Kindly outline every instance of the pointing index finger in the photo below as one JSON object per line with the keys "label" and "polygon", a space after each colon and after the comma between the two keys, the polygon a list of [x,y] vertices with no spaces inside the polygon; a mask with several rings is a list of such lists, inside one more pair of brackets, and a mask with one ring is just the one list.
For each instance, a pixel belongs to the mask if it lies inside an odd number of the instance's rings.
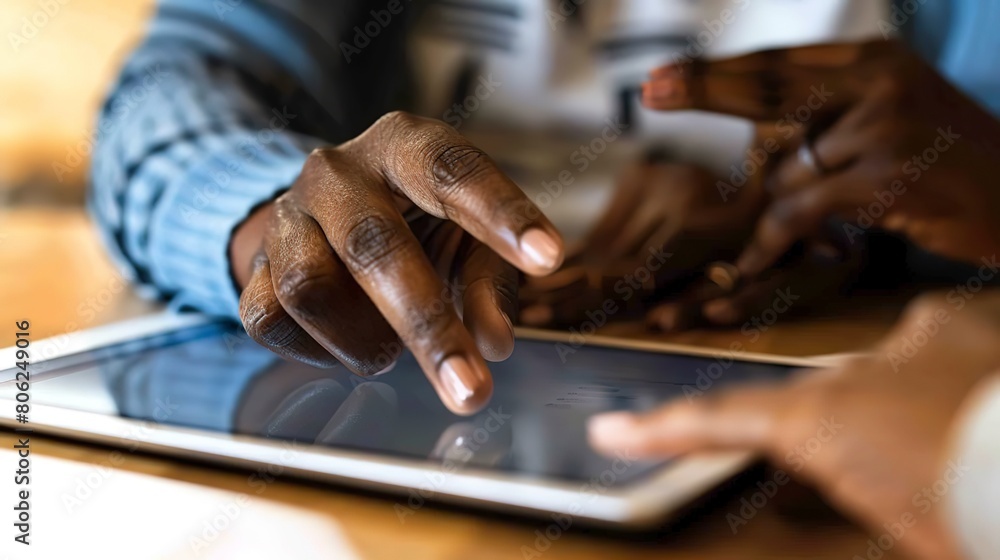
{"label": "pointing index finger", "polygon": [[383,146],[378,170],[389,184],[430,214],[453,221],[525,273],[544,276],[558,269],[564,258],[564,243],[558,231],[542,212],[496,165],[486,154],[444,123],[400,113],[394,113],[385,117],[359,140],[362,147],[376,141]]}

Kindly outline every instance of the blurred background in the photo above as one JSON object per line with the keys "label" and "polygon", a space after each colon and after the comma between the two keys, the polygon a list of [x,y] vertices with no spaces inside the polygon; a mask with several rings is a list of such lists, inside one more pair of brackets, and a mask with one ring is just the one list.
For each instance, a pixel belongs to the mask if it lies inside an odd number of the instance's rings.
{"label": "blurred background", "polygon": [[[144,24],[154,8],[153,0],[4,0],[0,12],[0,30],[3,40],[0,50],[0,324],[46,314],[47,309],[74,309],[74,324],[38,325],[36,336],[83,328],[100,321],[101,316],[119,310],[111,307],[140,304],[109,297],[121,292],[122,281],[105,258],[83,210],[93,130],[99,104],[131,46],[141,38]],[[27,301],[28,288],[51,285],[53,297],[43,301]],[[107,270],[93,271],[94,263],[104,263]],[[76,274],[80,267],[87,267],[87,274]]]}
{"label": "blurred background", "polygon": [[[142,37],[147,19],[152,15],[155,0],[5,0],[0,6],[0,30],[4,34],[0,52],[0,332],[12,321],[53,316],[49,325],[39,319],[34,329],[36,337],[85,329],[113,319],[122,319],[149,309],[152,304],[140,301],[126,289],[126,282],[110,263],[85,212],[84,203],[98,109],[126,56]],[[579,236],[604,208],[608,190],[626,164],[636,160],[645,147],[625,138],[578,178],[559,204],[545,210],[569,237]],[[521,184],[540,189],[543,180],[551,180],[567,167],[565,155],[574,150],[580,137],[540,144],[541,134],[534,134],[532,149],[524,149],[523,129],[509,136],[500,131],[477,130],[470,121],[461,130],[492,155],[503,153],[503,146],[510,146],[511,175]],[[749,124],[703,115],[698,119],[699,136],[686,135],[682,146],[692,154],[700,150],[716,152],[723,171],[731,162],[742,161],[742,150],[750,135]],[[572,81],[552,95],[552,106],[576,108],[560,117],[560,121],[593,116],[587,96],[578,96]],[[651,126],[658,123],[666,132],[684,116],[649,113],[643,114]],[[579,133],[589,140],[603,125],[603,116],[597,116],[595,128]],[[795,43],[801,30],[785,28],[783,41]],[[593,20],[606,26],[610,20],[598,11]],[[655,62],[645,59],[637,68],[650,68]],[[535,109],[545,115],[544,99]],[[700,16],[692,20],[697,29],[702,25]],[[715,125],[734,134],[718,134]],[[536,113],[527,112],[526,120],[534,121]],[[758,24],[747,19],[750,30]],[[511,102],[524,102],[515,94]],[[434,59],[435,51],[424,54]]]}
{"label": "blurred background", "polygon": [[[88,164],[86,157],[98,106],[128,49],[140,38],[144,24],[153,6],[153,0],[4,0],[0,15],[0,30],[5,38],[0,53],[0,186],[5,203],[76,204],[81,203]],[[67,171],[53,169],[54,163],[65,164]],[[85,158],[76,165],[75,153],[82,153]]]}

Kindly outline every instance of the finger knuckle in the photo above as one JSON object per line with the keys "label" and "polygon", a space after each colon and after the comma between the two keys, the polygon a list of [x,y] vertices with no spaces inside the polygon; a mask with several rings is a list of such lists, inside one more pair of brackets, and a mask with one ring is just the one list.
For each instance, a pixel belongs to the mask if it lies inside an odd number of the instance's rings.
{"label": "finger knuckle", "polygon": [[377,159],[378,154],[387,153],[397,150],[399,146],[404,144],[401,139],[410,137],[415,129],[419,129],[419,123],[425,119],[404,111],[395,110],[384,114],[379,118],[367,129],[355,138],[348,141],[341,145],[339,149],[355,159],[371,158],[374,153]]}
{"label": "finger knuckle", "polygon": [[315,148],[307,157],[300,175],[291,189],[285,193],[285,197],[290,199],[293,203],[301,198],[302,192],[310,192],[317,188],[325,188],[329,183],[329,178],[357,172],[359,168],[356,164],[356,159],[352,154],[354,140],[340,146]]}
{"label": "finger knuckle", "polygon": [[282,224],[285,224],[299,215],[301,211],[295,196],[292,191],[287,191],[274,200],[267,225],[269,229],[275,229],[280,230]]}
{"label": "finger knuckle", "polygon": [[343,256],[346,264],[356,271],[366,273],[380,267],[389,260],[396,257],[406,248],[405,235],[402,226],[382,216],[370,215],[363,218],[350,228],[345,239],[345,252]]}
{"label": "finger knuckle", "polygon": [[294,345],[300,333],[296,323],[285,312],[278,301],[271,298],[266,299],[258,296],[245,294],[240,303],[240,318],[245,330],[250,337],[261,345],[272,348],[282,348]]}
{"label": "finger knuckle", "polygon": [[385,114],[376,121],[372,128],[385,128],[396,129],[411,126],[420,118],[406,111],[396,110]]}
{"label": "finger knuckle", "polygon": [[337,149],[331,147],[325,146],[321,147],[317,147],[311,150],[307,157],[307,160],[321,160],[325,159]]}
{"label": "finger knuckle", "polygon": [[362,351],[345,351],[344,362],[355,375],[366,378],[378,376],[397,362],[403,351],[402,345],[398,341],[382,342],[379,351],[374,354]]}
{"label": "finger knuckle", "polygon": [[427,155],[429,173],[440,193],[445,196],[459,195],[464,189],[473,184],[475,180],[489,173],[491,169],[489,157],[481,150],[468,144],[457,144],[445,141],[432,142]]}
{"label": "finger knuckle", "polygon": [[317,147],[312,150],[307,157],[304,166],[304,171],[310,171],[315,169],[328,167],[331,160],[336,157],[337,152],[337,148],[329,147]]}
{"label": "finger knuckle", "polygon": [[406,330],[400,335],[407,346],[421,346],[424,341],[445,340],[447,336],[454,326],[453,320],[454,314],[452,310],[444,300],[437,300],[428,305],[414,306],[406,311],[405,318]]}
{"label": "finger knuckle", "polygon": [[316,311],[312,303],[315,294],[327,292],[332,279],[329,275],[314,265],[306,263],[299,263],[293,265],[279,275],[275,283],[275,292],[278,299],[286,309],[303,316],[309,316]]}

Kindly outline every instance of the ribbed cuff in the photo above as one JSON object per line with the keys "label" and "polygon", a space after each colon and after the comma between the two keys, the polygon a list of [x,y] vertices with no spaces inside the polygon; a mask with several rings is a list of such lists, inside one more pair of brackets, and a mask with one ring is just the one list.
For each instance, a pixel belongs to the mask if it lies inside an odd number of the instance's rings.
{"label": "ribbed cuff", "polygon": [[300,173],[311,146],[292,135],[265,130],[227,135],[221,139],[221,146],[190,168],[170,186],[152,219],[150,230],[150,250],[154,280],[159,286],[178,286],[179,290],[171,299],[174,307],[192,307],[209,314],[238,318],[239,296],[230,270],[229,245],[233,232],[257,206],[271,199],[291,185]]}

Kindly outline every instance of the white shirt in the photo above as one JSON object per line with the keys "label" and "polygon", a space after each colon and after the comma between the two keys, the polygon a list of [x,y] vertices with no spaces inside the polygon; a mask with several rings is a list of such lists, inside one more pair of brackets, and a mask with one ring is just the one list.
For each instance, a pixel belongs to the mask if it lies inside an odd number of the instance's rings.
{"label": "white shirt", "polygon": [[[518,15],[478,14],[468,8],[481,2],[465,1],[434,9],[411,40],[420,112],[449,122],[494,157],[536,202],[549,202],[542,194],[544,181],[551,185],[563,170],[572,173],[574,189],[565,189],[554,204],[539,204],[568,237],[576,237],[598,215],[618,172],[651,145],[668,148],[679,159],[701,163],[725,177],[730,166],[742,162],[753,132],[750,123],[730,117],[700,113],[660,113],[641,108],[635,93],[653,68],[688,57],[723,58],[768,48],[881,37],[879,24],[888,14],[888,0],[580,0],[576,9],[573,1],[511,0],[502,4]],[[454,105],[455,76],[464,64],[475,64],[473,82],[488,81],[493,87],[472,88],[456,112]],[[600,137],[614,138],[597,157],[581,154],[579,148]],[[625,98],[632,118],[626,133],[620,136],[607,129],[624,113]]]}

